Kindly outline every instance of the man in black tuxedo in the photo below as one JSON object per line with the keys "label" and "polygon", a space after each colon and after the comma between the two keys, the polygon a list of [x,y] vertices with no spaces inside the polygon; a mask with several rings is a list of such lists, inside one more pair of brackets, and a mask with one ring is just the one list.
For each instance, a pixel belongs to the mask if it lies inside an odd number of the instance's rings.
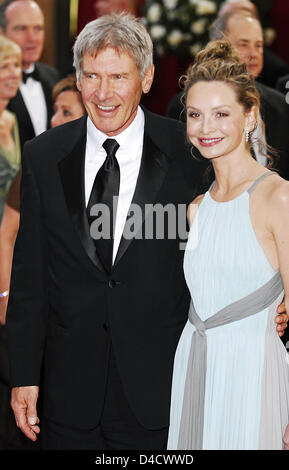
{"label": "man in black tuxedo", "polygon": [[[166,449],[172,372],[175,349],[187,318],[189,295],[183,276],[182,228],[186,226],[186,206],[200,191],[204,164],[193,159],[185,142],[185,130],[182,123],[150,113],[139,106],[142,93],[148,93],[153,80],[152,42],[144,26],[131,15],[114,15],[102,17],[86,25],[75,42],[74,53],[78,84],[88,116],[48,131],[24,145],[23,165],[21,222],[15,247],[7,319],[13,408],[18,425],[31,440],[35,440],[39,431],[36,405],[40,389],[44,412],[41,423],[43,449]],[[111,207],[118,195],[114,229],[110,234]],[[101,209],[100,218],[95,218],[97,208]]]}
{"label": "man in black tuxedo", "polygon": [[53,106],[51,93],[54,85],[59,79],[59,74],[55,68],[39,62],[38,61],[42,53],[44,41],[45,30],[43,13],[36,1],[28,0],[4,0],[0,5],[0,28],[2,34],[19,44],[22,50],[23,76],[22,82],[17,94],[10,102],[8,108],[16,114],[19,127],[21,146],[22,149],[25,141],[34,137],[50,127],[50,122],[53,112]]}
{"label": "man in black tuxedo", "polygon": [[[234,46],[238,51],[243,60],[247,63],[248,69],[256,79],[259,75],[263,66],[263,34],[261,25],[258,19],[245,11],[236,11],[234,10],[219,16],[211,26],[210,31],[210,40],[220,39],[225,36]],[[274,166],[278,169],[280,176],[289,180],[289,108],[283,96],[274,89],[266,86],[256,80],[256,84],[261,98],[261,112],[262,118],[265,124],[265,135],[267,144],[277,150],[279,157]],[[167,116],[177,119],[185,120],[185,116],[184,107],[181,102],[182,92],[174,97],[168,105]],[[256,153],[256,157],[261,163],[266,164],[266,159],[261,155]]]}

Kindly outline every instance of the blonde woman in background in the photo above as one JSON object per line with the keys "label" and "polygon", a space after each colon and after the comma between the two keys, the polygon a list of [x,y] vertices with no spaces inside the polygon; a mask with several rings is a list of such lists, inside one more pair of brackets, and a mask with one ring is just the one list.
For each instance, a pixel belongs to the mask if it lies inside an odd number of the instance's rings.
{"label": "blonde woman in background", "polygon": [[17,120],[15,115],[6,109],[10,99],[16,95],[20,82],[22,74],[21,57],[21,49],[17,44],[0,35],[0,220],[1,222],[6,197],[11,183],[20,165],[21,155]]}

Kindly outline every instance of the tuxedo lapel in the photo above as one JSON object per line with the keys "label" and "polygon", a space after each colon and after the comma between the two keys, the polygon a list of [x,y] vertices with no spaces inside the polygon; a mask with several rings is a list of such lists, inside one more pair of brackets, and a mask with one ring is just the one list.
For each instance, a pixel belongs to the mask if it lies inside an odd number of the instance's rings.
{"label": "tuxedo lapel", "polygon": [[15,113],[19,122],[24,123],[26,129],[27,129],[26,133],[31,136],[35,136],[35,133],[32,122],[24,101],[21,93],[19,89],[16,95],[10,102],[8,106],[8,109]]}
{"label": "tuxedo lapel", "polygon": [[85,194],[84,167],[86,143],[86,131],[68,156],[59,162],[58,166],[62,184],[67,207],[75,229],[87,254],[91,260],[101,271],[105,272],[104,268],[97,254],[93,240],[90,234],[90,229],[86,213]]}
{"label": "tuxedo lapel", "polygon": [[[87,254],[91,260],[102,272],[106,272],[97,254],[93,240],[91,236],[86,212],[85,197],[84,164],[85,160],[86,138],[86,127],[77,143],[68,155],[58,163],[59,171],[68,210],[75,229]],[[170,161],[168,156],[161,151],[153,141],[148,132],[144,132],[144,141],[141,165],[133,198],[128,214],[128,217],[135,205],[141,212],[141,217],[136,220],[136,224],[133,231],[135,235],[140,230],[145,219],[149,214],[148,207],[154,203],[167,173]],[[129,237],[123,236],[120,243],[115,262],[113,267],[115,267],[125,253],[134,237]],[[128,233],[129,217],[127,219],[124,229],[124,233]]]}
{"label": "tuxedo lapel", "polygon": [[[166,175],[169,165],[169,158],[156,146],[147,132],[144,133],[144,142],[141,166],[138,177],[135,191],[131,205],[128,214],[127,220],[124,229],[125,234],[129,223],[129,215],[131,210],[133,213],[133,206],[137,206],[141,211],[142,216],[136,220],[136,224],[133,231],[135,235],[140,230],[145,219],[148,215],[150,211],[146,210],[146,206],[154,203]],[[119,262],[133,240],[133,237],[128,238],[123,236],[121,240],[115,261],[114,266]]]}
{"label": "tuxedo lapel", "polygon": [[51,84],[45,75],[42,71],[41,64],[37,63],[36,62],[35,67],[40,78],[40,82],[44,93],[46,103],[47,113],[47,128],[51,127],[50,126],[50,121],[53,113],[53,109],[52,90],[51,92],[52,86]]}

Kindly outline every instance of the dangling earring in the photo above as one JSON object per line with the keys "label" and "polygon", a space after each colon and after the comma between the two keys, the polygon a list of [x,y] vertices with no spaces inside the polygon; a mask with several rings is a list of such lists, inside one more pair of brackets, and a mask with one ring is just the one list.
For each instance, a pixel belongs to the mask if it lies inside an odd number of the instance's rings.
{"label": "dangling earring", "polygon": [[249,129],[246,129],[245,132],[245,139],[248,144],[249,141]]}

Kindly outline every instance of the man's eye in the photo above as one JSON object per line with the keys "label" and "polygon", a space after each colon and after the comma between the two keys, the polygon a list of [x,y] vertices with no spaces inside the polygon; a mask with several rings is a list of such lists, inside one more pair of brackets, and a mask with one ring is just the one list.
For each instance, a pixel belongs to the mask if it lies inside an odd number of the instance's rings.
{"label": "man's eye", "polygon": [[66,117],[70,116],[70,112],[68,110],[64,109],[63,111],[63,115]]}

